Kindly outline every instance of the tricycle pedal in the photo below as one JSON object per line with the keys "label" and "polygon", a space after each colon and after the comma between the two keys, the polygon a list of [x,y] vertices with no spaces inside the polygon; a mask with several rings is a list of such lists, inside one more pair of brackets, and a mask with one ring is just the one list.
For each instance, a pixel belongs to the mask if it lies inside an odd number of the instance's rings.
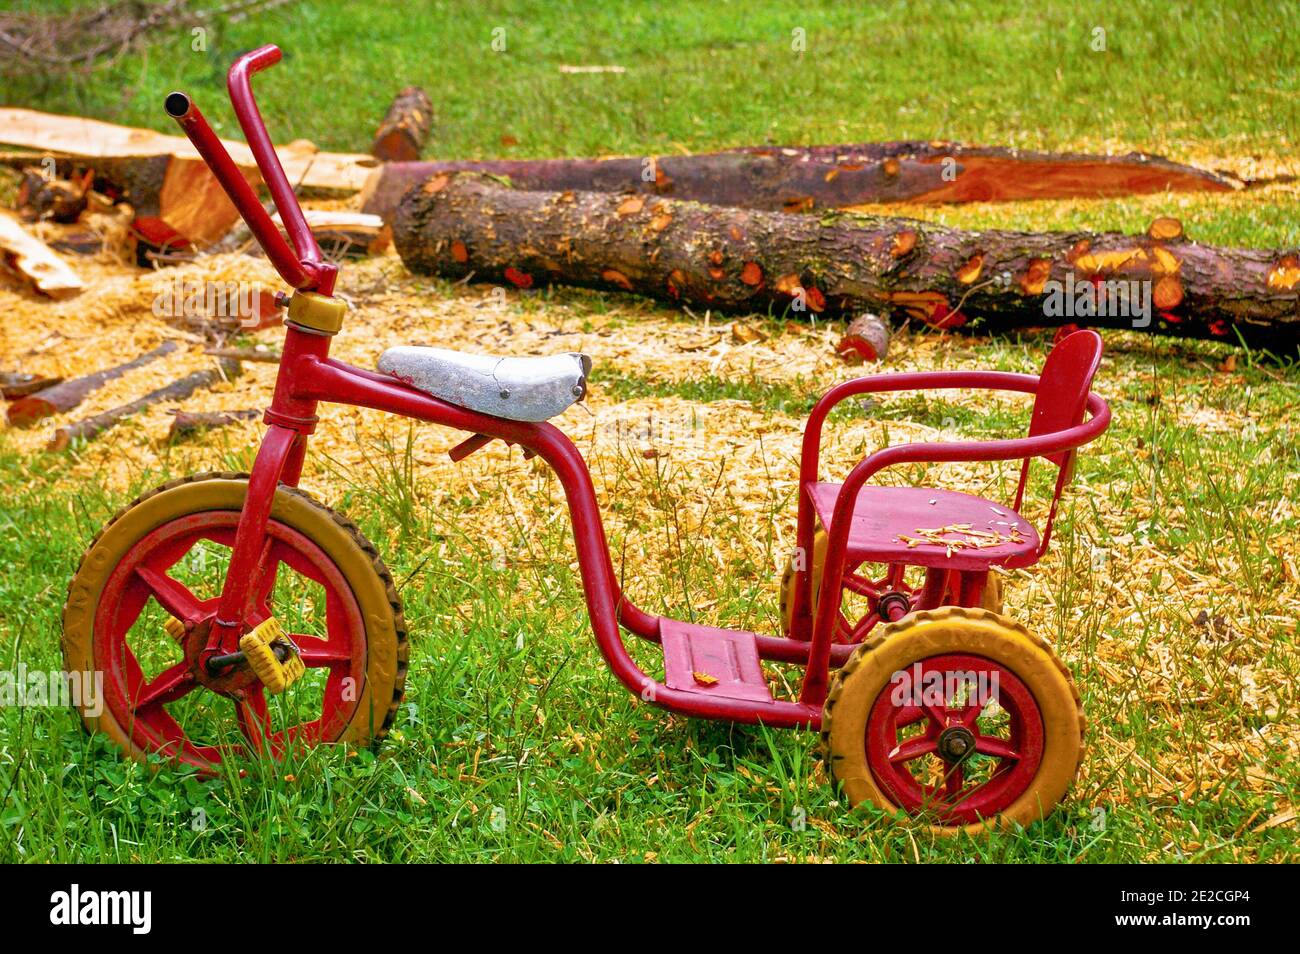
{"label": "tricycle pedal", "polygon": [[239,646],[250,666],[267,690],[273,695],[282,693],[305,673],[305,667],[298,648],[283,630],[275,617],[270,617],[240,638]]}

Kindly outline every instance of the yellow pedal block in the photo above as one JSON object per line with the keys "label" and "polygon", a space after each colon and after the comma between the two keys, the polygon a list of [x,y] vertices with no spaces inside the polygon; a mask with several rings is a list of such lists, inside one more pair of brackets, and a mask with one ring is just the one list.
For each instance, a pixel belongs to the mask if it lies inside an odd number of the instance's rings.
{"label": "yellow pedal block", "polygon": [[[298,649],[284,632],[276,619],[272,616],[240,638],[239,646],[256,675],[271,694],[281,694],[305,673],[305,667]],[[276,643],[288,651],[286,657],[282,662],[275,654]]]}
{"label": "yellow pedal block", "polygon": [[177,642],[181,642],[185,634],[185,626],[181,621],[173,617],[170,617],[164,622],[163,627],[165,631],[171,638]]}

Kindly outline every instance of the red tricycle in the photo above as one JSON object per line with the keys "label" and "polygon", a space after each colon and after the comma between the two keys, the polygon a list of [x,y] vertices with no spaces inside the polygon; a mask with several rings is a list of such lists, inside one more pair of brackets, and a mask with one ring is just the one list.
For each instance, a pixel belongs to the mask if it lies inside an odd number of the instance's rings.
{"label": "red tricycle", "polygon": [[[164,104],[211,168],[293,294],[279,296],[287,331],[264,436],[250,474],[208,473],[176,480],[138,498],[97,535],[80,562],[65,605],[63,646],[67,671],[104,673],[102,712],[83,708],[83,719],[134,757],[162,756],[213,773],[233,746],[200,728],[217,719],[239,748],[271,757],[317,743],[377,744],[393,723],[407,677],[408,639],[398,592],[380,556],[355,525],[296,488],[321,401],[377,409],[466,432],[449,455],[458,462],[497,438],[550,465],[566,493],[588,614],[599,650],[615,676],[645,702],[690,716],[821,732],[828,769],[850,804],[869,803],[949,832],[1028,823],[1047,814],[1064,794],[1080,762],[1084,721],[1072,679],[1047,643],[1003,615],[997,568],[1026,568],[1042,558],[1077,449],[1107,429],[1110,409],[1089,387],[1102,356],[1099,336],[1081,330],[1059,340],[1039,375],[981,371],[905,373],[859,378],[835,386],[814,405],[801,446],[796,554],[782,583],[781,636],[703,626],[646,613],[627,598],[617,580],[587,465],[573,443],[548,420],[585,396],[591,362],[581,354],[496,359],[415,346],[386,350],[372,372],[328,356],[348,306],[334,294],[337,266],[323,258],[273,147],[251,92],[251,75],[280,61],[279,48],[266,46],[238,58],[227,77],[234,108],[288,237],[288,242],[188,95],[171,92]],[[841,484],[819,481],[820,437],[832,407],[867,393],[936,388],[1002,390],[1035,395],[1028,435],[1017,439],[890,445],[856,464]],[[1009,506],[950,490],[868,484],[882,469],[903,463],[1021,461],[1018,491]],[[1058,469],[1044,533],[1020,515],[1032,463],[1040,458]],[[662,646],[663,676],[657,679],[638,666],[624,645],[621,629]],[[763,660],[803,667],[798,698],[773,698]],[[322,597],[307,609],[291,579]]]}

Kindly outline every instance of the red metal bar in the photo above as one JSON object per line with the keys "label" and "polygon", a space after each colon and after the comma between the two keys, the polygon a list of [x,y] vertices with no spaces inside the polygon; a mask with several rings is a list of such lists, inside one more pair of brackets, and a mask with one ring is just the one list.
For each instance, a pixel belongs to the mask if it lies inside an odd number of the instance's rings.
{"label": "red metal bar", "polygon": [[237,117],[256,162],[299,258],[305,263],[320,263],[322,255],[272,144],[251,89],[251,76],[279,62],[282,54],[276,45],[266,45],[241,56],[232,65],[228,73],[227,87]]}
{"label": "red metal bar", "polygon": [[[634,607],[618,589],[589,471],[575,445],[552,424],[509,421],[454,406],[385,376],[352,367],[332,359],[320,360],[306,355],[291,372],[293,398],[305,401],[327,401],[376,409],[517,443],[536,452],[554,469],[566,493],[587,606],[597,645],[613,673],[628,689],[654,705],[687,715],[782,727],[820,727],[821,705],[776,701],[764,704],[673,689],[651,678],[637,666],[628,653],[619,633],[619,617],[630,619],[646,630],[653,618]],[[791,661],[799,661],[806,651],[797,645],[786,649]],[[769,650],[783,651],[769,642]]]}
{"label": "red metal bar", "polygon": [[227,82],[232,104],[260,172],[292,242],[291,250],[241,171],[187,94],[175,91],[167,96],[164,108],[176,120],[219,181],[281,276],[291,287],[332,295],[338,267],[325,262],[272,144],[251,89],[251,76],[279,61],[281,55],[278,48],[270,44],[239,57],[230,68]]}
{"label": "red metal bar", "polygon": [[208,639],[207,652],[234,652],[243,622],[248,614],[264,546],[267,526],[276,488],[286,462],[299,436],[298,431],[273,425],[268,431],[260,448],[249,479],[247,495],[236,532],[229,567],[218,606],[212,632]]}
{"label": "red metal bar", "polygon": [[977,607],[981,605],[983,593],[988,579],[988,571],[965,571],[960,574],[958,605],[965,607]]}

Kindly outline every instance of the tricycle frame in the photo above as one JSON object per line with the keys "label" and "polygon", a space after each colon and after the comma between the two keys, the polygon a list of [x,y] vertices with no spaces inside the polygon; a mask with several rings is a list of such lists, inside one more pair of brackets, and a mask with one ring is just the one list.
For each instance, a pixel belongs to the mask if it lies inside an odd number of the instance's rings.
{"label": "tricycle frame", "polygon": [[[574,444],[553,424],[512,421],[451,404],[385,375],[351,366],[328,356],[334,329],[295,321],[292,307],[274,393],[264,419],[269,428],[256,455],[223,589],[199,659],[210,669],[235,659],[267,553],[267,526],[277,485],[297,486],[320,402],[364,407],[467,432],[471,436],[450,452],[458,461],[493,439],[519,445],[527,456],[539,456],[554,470],[566,494],[588,613],[599,650],[610,669],[629,690],[656,706],[691,716],[781,727],[821,727],[830,669],[844,663],[856,645],[833,642],[837,600],[820,600],[815,618],[811,612],[811,573],[800,571],[789,637],[754,636],[760,659],[804,666],[804,680],[797,701],[757,701],[678,689],[653,679],[634,662],[624,643],[620,629],[659,643],[664,618],[640,610],[619,587],[588,467]],[[301,293],[331,301],[337,268],[323,259],[272,146],[252,96],[250,76],[280,60],[280,50],[269,45],[242,56],[230,70],[228,88],[239,120],[293,245],[291,249],[197,108],[181,92],[169,95],[166,106],[213,171],[286,282]],[[1057,497],[1068,475],[1073,449],[1097,437],[1108,425],[1109,409],[1099,396],[1087,394],[1088,421],[1049,433],[1011,440],[901,445],[877,451],[855,466],[842,487],[831,523],[822,586],[838,594],[844,573],[850,520],[860,490],[881,468],[915,462],[1025,460],[1018,499],[1023,495],[1029,459],[1045,455],[1061,465]],[[817,481],[822,429],[831,410],[838,402],[863,393],[932,388],[995,389],[1035,394],[1040,380],[1036,375],[980,371],[884,375],[850,381],[831,389],[814,407],[803,438],[797,540],[804,554],[812,553],[815,518],[808,490]],[[950,591],[963,606],[978,606],[988,572],[962,572],[956,588],[950,590],[947,571],[931,571],[913,606],[894,606],[887,615],[890,619],[937,604]]]}

